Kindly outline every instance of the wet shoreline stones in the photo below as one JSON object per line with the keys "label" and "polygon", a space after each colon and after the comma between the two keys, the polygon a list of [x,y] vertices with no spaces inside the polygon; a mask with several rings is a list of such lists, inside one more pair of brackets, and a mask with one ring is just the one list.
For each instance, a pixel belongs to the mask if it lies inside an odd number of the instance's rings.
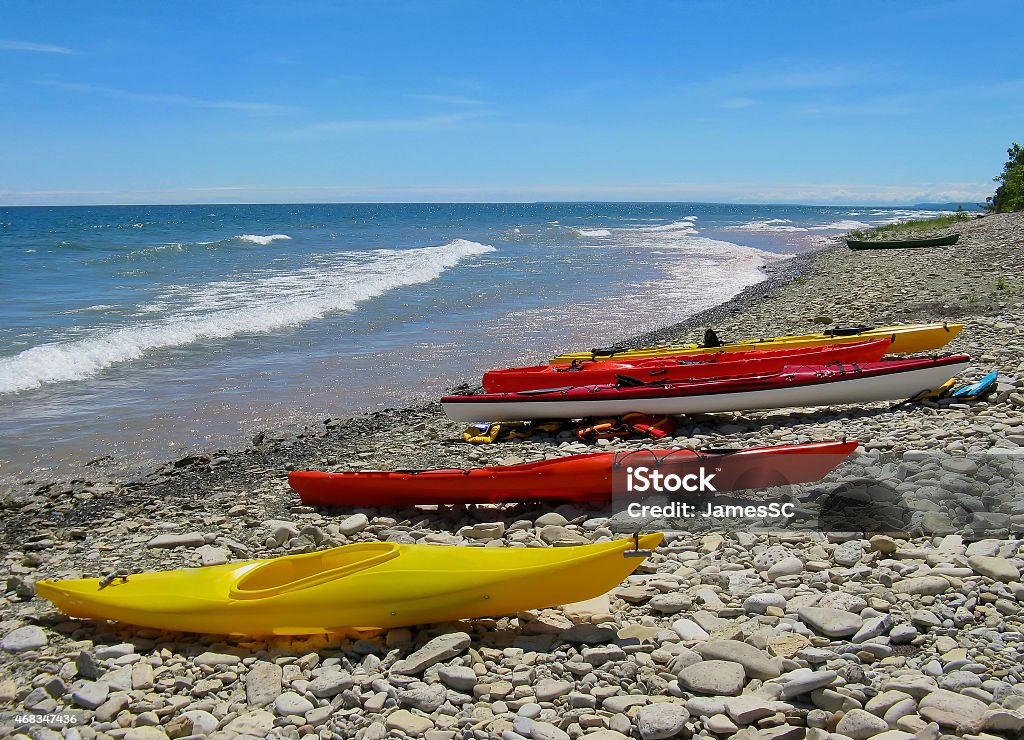
{"label": "wet shoreline stones", "polygon": [[[1019,737],[1024,730],[1023,552],[1011,501],[985,501],[985,515],[1005,514],[1007,522],[986,524],[997,534],[964,537],[932,516],[919,532],[856,533],[740,531],[674,536],[617,589],[590,602],[466,622],[347,635],[255,639],[181,634],[66,619],[33,593],[35,580],[168,568],[308,551],[354,542],[390,540],[482,547],[539,547],[611,537],[609,513],[596,506],[335,510],[304,507],[286,485],[287,470],[472,466],[539,459],[593,449],[564,436],[474,448],[459,441],[460,429],[431,405],[325,422],[287,439],[267,432],[246,451],[214,453],[168,464],[133,481],[71,481],[17,486],[0,494],[2,590],[0,594],[0,711],[78,711],[87,722],[72,732],[83,738],[279,737],[284,738],[589,738],[599,740],[669,737],[820,738]],[[890,411],[888,404],[685,418],[677,435],[659,445],[735,447],[857,437],[862,446],[853,462],[867,479],[898,480],[900,458],[925,468],[936,450],[946,454],[934,488],[949,487],[970,507],[972,464],[994,447],[1011,456],[1024,440],[1024,285],[1024,218],[1011,214],[957,224],[961,244],[941,252],[855,253],[840,247],[804,257],[775,280],[685,326],[668,327],[660,339],[693,339],[710,316],[721,337],[814,331],[825,316],[840,324],[962,319],[969,326],[948,349],[974,355],[972,379],[998,367],[1005,380],[987,401]],[[651,442],[614,441],[609,449],[637,449]]]}

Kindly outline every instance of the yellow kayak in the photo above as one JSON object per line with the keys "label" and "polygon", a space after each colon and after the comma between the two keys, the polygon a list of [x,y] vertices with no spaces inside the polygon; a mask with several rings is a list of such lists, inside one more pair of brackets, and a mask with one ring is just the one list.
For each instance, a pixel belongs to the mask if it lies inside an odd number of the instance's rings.
{"label": "yellow kayak", "polygon": [[[949,323],[928,324],[915,324],[866,329],[848,333],[820,333],[753,339],[727,343],[713,347],[714,351],[743,351],[783,349],[860,342],[876,338],[889,337],[892,342],[886,354],[910,354],[940,349],[954,339],[964,328],[963,324]],[[621,350],[595,350],[562,354],[551,359],[549,364],[563,364],[578,360],[606,359],[612,357],[616,359],[633,359],[707,352],[709,348],[703,345],[691,343],[685,344]]]}
{"label": "yellow kayak", "polygon": [[[130,575],[102,586],[98,579],[38,581],[37,592],[71,617],[113,620],[151,628],[217,634],[266,635],[318,634],[355,629],[386,628],[507,614],[585,600],[607,592],[635,570],[644,557],[623,557],[635,545],[632,538],[590,545],[552,548],[493,548],[410,545],[380,542],[347,545],[319,552],[199,568]],[[640,548],[653,549],[663,540],[660,532],[639,537]]]}

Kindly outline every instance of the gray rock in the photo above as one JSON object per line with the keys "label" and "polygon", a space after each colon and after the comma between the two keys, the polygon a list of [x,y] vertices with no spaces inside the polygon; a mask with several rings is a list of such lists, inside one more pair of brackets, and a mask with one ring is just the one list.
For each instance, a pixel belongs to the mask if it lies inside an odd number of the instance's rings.
{"label": "gray rock", "polygon": [[765,614],[768,607],[777,607],[783,609],[785,608],[787,601],[780,593],[772,592],[751,595],[744,600],[743,608],[746,612],[754,614]]}
{"label": "gray rock", "polygon": [[692,620],[687,618],[683,618],[673,622],[672,628],[680,638],[685,641],[699,641],[708,639],[709,635],[702,627]]}
{"label": "gray rock", "polygon": [[948,580],[941,576],[921,576],[904,579],[897,582],[892,586],[892,590],[897,593],[916,595],[936,595],[945,592],[950,588],[950,584]]}
{"label": "gray rock", "polygon": [[422,685],[399,692],[398,700],[400,704],[418,709],[428,714],[434,712],[446,701],[446,691],[444,686],[440,684],[431,685]]}
{"label": "gray rock", "polygon": [[771,566],[767,571],[766,575],[769,580],[774,581],[782,577],[800,574],[804,568],[803,562],[798,557],[787,557]]}
{"label": "gray rock", "polygon": [[829,670],[823,671],[814,671],[804,668],[792,672],[786,675],[786,680],[781,693],[783,700],[809,693],[815,690],[829,686],[837,679],[838,675],[836,671]]}
{"label": "gray rock", "polygon": [[327,670],[308,684],[307,691],[311,693],[318,698],[330,698],[350,688],[354,685],[354,680],[349,674],[339,671]]}
{"label": "gray rock", "polygon": [[852,566],[858,563],[862,560],[864,553],[863,543],[859,540],[851,540],[837,546],[833,552],[833,561],[839,565],[848,566]]}
{"label": "gray rock", "polygon": [[534,721],[531,726],[530,731],[530,737],[533,740],[571,740],[571,736],[567,733],[551,723]]}
{"label": "gray rock", "polygon": [[163,534],[155,536],[146,543],[146,547],[151,548],[162,548],[169,549],[181,547],[199,547],[205,544],[205,535],[200,532],[192,532],[183,534]]}
{"label": "gray rock", "polygon": [[714,640],[698,646],[695,649],[704,659],[730,661],[741,664],[747,678],[770,679],[777,677],[782,673],[777,664],[762,651],[752,645],[735,640]]}
{"label": "gray rock", "polygon": [[236,655],[222,653],[208,652],[204,652],[195,658],[193,662],[197,665],[214,667],[232,665],[236,665],[241,663],[241,658]]}
{"label": "gray rock", "polygon": [[785,559],[791,557],[791,553],[789,549],[780,545],[775,545],[767,548],[755,556],[753,560],[753,564],[756,569],[760,571],[766,571],[776,564]]}
{"label": "gray rock", "polygon": [[857,740],[865,740],[888,730],[888,725],[886,721],[862,709],[852,709],[844,714],[836,727],[838,733]]}
{"label": "gray rock", "polygon": [[469,635],[464,632],[456,632],[439,636],[431,640],[427,644],[404,659],[397,662],[391,667],[391,672],[400,675],[414,675],[437,663],[447,660],[460,654],[471,645],[472,641]]}
{"label": "gray rock", "polygon": [[438,671],[438,675],[441,681],[451,688],[461,691],[470,691],[480,680],[473,669],[467,666],[441,666]]}
{"label": "gray rock", "polygon": [[707,660],[689,666],[681,670],[678,675],[679,683],[683,687],[695,692],[718,696],[734,696],[740,694],[743,688],[745,672],[743,666],[735,662],[720,660]]}
{"label": "gray rock", "polygon": [[[754,695],[743,695],[734,698],[726,699],[725,706],[728,716],[739,725],[751,724],[763,718],[771,716],[779,711],[779,703]],[[787,707],[791,705],[781,705]]]}
{"label": "gray rock", "polygon": [[662,614],[672,615],[690,609],[692,605],[692,601],[689,596],[676,592],[668,592],[670,593],[659,594],[653,597],[648,601],[648,605],[652,610]]}
{"label": "gray rock", "polygon": [[800,620],[819,633],[829,637],[841,637],[855,634],[862,626],[863,620],[859,615],[835,609],[816,607],[802,607],[798,613]]}
{"label": "gray rock", "polygon": [[105,682],[83,681],[72,691],[72,700],[75,705],[87,709],[95,709],[105,702],[109,693],[109,687]]}
{"label": "gray rock", "polygon": [[192,734],[199,735],[211,735],[217,728],[219,721],[212,714],[204,710],[187,710],[181,714],[192,722]]}
{"label": "gray rock", "polygon": [[574,686],[571,682],[545,678],[537,682],[534,688],[535,695],[538,701],[547,702],[568,694],[573,690]]}
{"label": "gray rock", "polygon": [[657,740],[676,737],[682,732],[689,718],[689,713],[684,706],[668,702],[661,702],[640,708],[636,716],[636,724],[638,732],[643,740]]}
{"label": "gray rock", "polygon": [[295,715],[302,716],[308,711],[314,708],[314,704],[303,696],[292,691],[287,691],[278,696],[274,702],[274,707],[277,713],[282,716]]}
{"label": "gray rock", "polygon": [[261,709],[257,709],[240,715],[229,722],[223,729],[230,737],[241,735],[263,738],[267,736],[274,724],[274,715],[268,711]]}
{"label": "gray rock", "polygon": [[978,573],[997,581],[1008,582],[1020,582],[1020,572],[1016,564],[1012,561],[997,557],[991,557],[976,555],[968,558],[968,564]]}
{"label": "gray rock", "polygon": [[246,676],[245,683],[246,702],[249,706],[260,708],[269,705],[281,694],[283,670],[281,666],[265,661],[259,661],[253,664]]}
{"label": "gray rock", "polygon": [[369,523],[368,517],[362,513],[356,513],[346,518],[339,523],[338,528],[341,535],[348,536],[352,536],[362,531]]}
{"label": "gray rock", "polygon": [[0,648],[8,652],[16,653],[39,649],[47,646],[47,635],[39,626],[29,625],[14,629],[5,636],[0,643]]}

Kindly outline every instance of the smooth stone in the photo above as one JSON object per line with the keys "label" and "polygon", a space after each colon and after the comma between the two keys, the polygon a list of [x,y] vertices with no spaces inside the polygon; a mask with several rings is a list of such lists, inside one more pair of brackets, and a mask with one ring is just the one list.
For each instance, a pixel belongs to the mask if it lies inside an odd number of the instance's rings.
{"label": "smooth stone", "polygon": [[281,694],[274,702],[274,707],[279,715],[302,715],[314,708],[314,704],[303,696],[292,691],[288,691]]}
{"label": "smooth stone", "polygon": [[385,721],[385,725],[388,730],[397,730],[403,733],[414,737],[419,736],[434,728],[434,723],[428,718],[416,714],[404,709],[400,709],[388,715]]}
{"label": "smooth stone", "polygon": [[439,662],[445,661],[461,653],[472,644],[471,636],[464,632],[456,632],[439,636],[433,639],[403,660],[397,661],[391,668],[391,672],[400,675],[414,675]]}
{"label": "smooth stone", "polygon": [[446,685],[454,689],[461,691],[467,691],[472,690],[480,680],[473,669],[467,666],[441,666],[438,671],[438,677]]}
{"label": "smooth stone", "polygon": [[766,575],[769,580],[773,581],[782,577],[800,574],[804,568],[803,562],[799,558],[795,557],[788,557],[771,566],[767,571]]}
{"label": "smooth stone", "polygon": [[211,652],[205,652],[197,656],[193,661],[195,665],[215,667],[222,666],[235,665],[241,662],[241,658],[235,655]]}
{"label": "smooth stone", "polygon": [[534,721],[530,728],[530,738],[533,740],[571,740],[571,736],[567,733],[556,726],[548,722]]}
{"label": "smooth stone", "polygon": [[16,653],[39,649],[47,646],[48,641],[46,634],[39,626],[29,625],[14,629],[5,636],[0,643],[0,648],[8,652]]}
{"label": "smooth stone", "polygon": [[919,576],[901,580],[893,584],[892,589],[895,593],[914,595],[938,595],[950,589],[950,584],[948,580],[941,576]]}
{"label": "smooth stone", "polygon": [[743,666],[736,662],[720,660],[707,660],[683,668],[678,675],[679,684],[692,691],[717,696],[734,696],[740,694],[743,688],[745,672]]}
{"label": "smooth stone", "polygon": [[687,618],[683,618],[673,622],[672,629],[679,637],[682,641],[701,641],[709,639],[710,635],[702,627],[692,620]]}
{"label": "smooth stone", "polygon": [[660,702],[641,708],[637,713],[635,718],[637,730],[643,740],[658,740],[675,737],[682,732],[689,718],[689,713],[685,707],[679,704],[667,702]]}
{"label": "smooth stone", "polygon": [[800,620],[821,634],[830,637],[841,637],[855,634],[863,624],[863,620],[859,615],[835,609],[816,607],[802,607],[798,613]]}
{"label": "smooth stone", "polygon": [[844,714],[836,727],[836,731],[855,740],[866,740],[889,729],[886,721],[862,709],[852,709]]}
{"label": "smooth stone", "polygon": [[626,714],[630,708],[647,704],[649,700],[647,696],[633,695],[618,695],[605,698],[602,704],[602,709],[617,714]]}
{"label": "smooth stone", "polygon": [[202,710],[187,710],[180,715],[191,721],[192,725],[191,733],[198,735],[208,735],[213,733],[216,729],[219,723],[216,717],[208,711]]}
{"label": "smooth stone", "polygon": [[765,614],[768,607],[776,607],[784,609],[787,603],[785,597],[778,593],[772,592],[751,595],[744,600],[743,605],[744,612],[758,614]]}
{"label": "smooth stone", "polygon": [[726,734],[731,735],[739,730],[739,727],[727,716],[723,714],[716,714],[709,717],[705,723],[707,728],[713,733],[721,735]]}
{"label": "smooth stone", "polygon": [[725,703],[727,715],[739,725],[746,725],[754,723],[763,718],[772,716],[778,711],[777,702],[751,695],[744,695],[733,698],[727,699]]}
{"label": "smooth stone", "polygon": [[105,702],[109,694],[110,688],[105,682],[83,681],[72,692],[72,700],[75,705],[87,709],[95,709]]}
{"label": "smooth stone", "polygon": [[181,547],[199,547],[205,544],[205,535],[200,532],[193,532],[182,534],[161,534],[154,537],[146,543],[146,547],[151,548],[162,548],[169,549]]}
{"label": "smooth stone", "polygon": [[338,524],[339,533],[347,537],[357,534],[363,530],[369,523],[368,517],[362,513],[357,513],[349,516],[343,520]]}
{"label": "smooth stone", "polygon": [[305,689],[318,698],[331,698],[351,687],[355,684],[351,675],[337,671],[326,671],[319,676],[311,681]]}
{"label": "smooth stone", "polygon": [[935,722],[941,726],[958,728],[965,725],[972,730],[979,729],[983,718],[988,706],[980,700],[958,693],[941,689],[936,689],[923,698],[919,704],[918,713],[926,720]]}
{"label": "smooth stone", "polygon": [[778,677],[781,673],[780,667],[761,650],[749,644],[735,640],[714,640],[698,646],[694,648],[704,659],[713,659],[736,662],[743,666],[746,677],[754,679],[770,679]]}
{"label": "smooth stone", "polygon": [[684,594],[673,592],[668,593],[659,594],[651,598],[648,602],[648,606],[653,610],[662,614],[672,615],[692,608],[692,601],[690,597]]}
{"label": "smooth stone", "polygon": [[537,700],[542,702],[551,701],[559,697],[569,694],[574,688],[574,684],[564,681],[546,678],[539,681],[534,685],[534,690]]}
{"label": "smooth stone", "polygon": [[976,555],[968,558],[968,564],[978,573],[997,581],[1008,582],[1020,581],[1021,576],[1017,566],[1012,561],[997,557]]}
{"label": "smooth stone", "polygon": [[815,690],[829,686],[835,681],[838,676],[837,672],[832,670],[814,671],[804,668],[787,674],[786,681],[781,692],[781,699],[787,699],[809,693]]}

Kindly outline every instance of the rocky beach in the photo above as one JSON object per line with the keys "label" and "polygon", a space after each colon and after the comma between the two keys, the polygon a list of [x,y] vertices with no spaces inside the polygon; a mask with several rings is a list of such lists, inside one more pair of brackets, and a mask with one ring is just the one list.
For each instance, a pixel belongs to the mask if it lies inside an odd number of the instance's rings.
{"label": "rocky beach", "polygon": [[[950,513],[932,499],[907,532],[794,532],[675,533],[618,588],[603,597],[559,608],[374,633],[261,640],[184,634],[67,619],[35,594],[35,581],[215,564],[378,540],[481,547],[566,547],[613,537],[607,512],[595,506],[332,510],[302,506],[286,481],[290,469],[355,470],[512,464],[592,450],[569,434],[475,447],[461,441],[462,426],[445,419],[438,404],[326,420],[297,434],[258,433],[248,448],[180,458],[133,480],[105,480],[98,460],[94,480],[24,481],[0,493],[3,591],[0,595],[0,736],[42,738],[389,738],[542,740],[701,737],[930,740],[942,737],[1011,738],[1024,736],[1024,558],[1015,534],[1024,528],[1021,485],[1002,496],[969,491],[983,457],[1013,461],[1024,439],[1024,213],[991,215],[959,223],[955,248],[853,252],[840,243],[775,267],[771,277],[723,305],[628,343],[634,345],[697,339],[711,325],[723,340],[818,331],[828,325],[960,322],[966,329],[943,351],[971,354],[970,381],[999,369],[997,390],[983,401],[784,410],[685,418],[674,436],[659,441],[603,440],[604,449],[743,447],[856,437],[862,444],[850,462],[859,477],[921,488],[921,476],[906,465],[933,455],[932,489],[963,485],[958,504],[986,526],[965,532]],[[16,716],[71,712],[79,724],[17,729]],[[1013,465],[1000,467],[1013,485]]]}

